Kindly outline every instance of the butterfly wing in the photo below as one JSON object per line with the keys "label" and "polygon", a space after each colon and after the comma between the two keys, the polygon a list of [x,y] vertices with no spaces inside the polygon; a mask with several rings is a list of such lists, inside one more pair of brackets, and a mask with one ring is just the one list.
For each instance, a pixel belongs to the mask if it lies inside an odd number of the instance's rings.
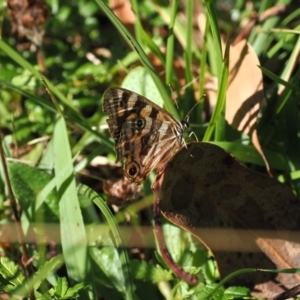
{"label": "butterfly wing", "polygon": [[120,161],[124,156],[126,159],[124,170],[126,176],[137,183],[141,183],[153,169],[162,165],[174,154],[174,151],[181,147],[183,141],[182,136],[184,128],[174,117],[164,110],[144,97],[128,90],[119,88],[112,88],[105,91],[104,97],[103,110],[108,113],[110,118],[107,121],[111,135],[115,139],[116,145],[117,161]]}
{"label": "butterfly wing", "polygon": [[[181,145],[182,141],[182,134],[179,136],[175,135],[174,130],[175,126],[174,123],[166,121],[154,120],[150,118],[145,118],[145,127],[141,130],[137,130],[136,121],[129,121],[124,124],[121,131],[121,136],[118,144],[116,148],[117,153],[121,153],[120,157],[126,157],[126,162],[124,167],[125,175],[138,183],[144,181],[145,179],[154,168],[159,168],[164,165]],[[136,132],[132,135],[128,134],[130,132]],[[127,133],[123,135],[123,131]]]}

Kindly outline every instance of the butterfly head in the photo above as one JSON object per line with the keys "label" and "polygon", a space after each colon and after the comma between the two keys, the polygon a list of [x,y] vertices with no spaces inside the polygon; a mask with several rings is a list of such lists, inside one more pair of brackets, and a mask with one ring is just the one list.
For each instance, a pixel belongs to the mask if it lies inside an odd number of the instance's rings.
{"label": "butterfly head", "polygon": [[189,122],[190,116],[188,115],[184,118],[186,119],[181,120],[180,122],[182,126],[184,129],[184,130],[188,128],[189,126]]}

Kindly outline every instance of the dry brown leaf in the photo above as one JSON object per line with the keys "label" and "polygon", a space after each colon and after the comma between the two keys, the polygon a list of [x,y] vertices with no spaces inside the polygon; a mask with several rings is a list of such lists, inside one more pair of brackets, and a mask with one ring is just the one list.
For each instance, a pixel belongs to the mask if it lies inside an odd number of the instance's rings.
{"label": "dry brown leaf", "polygon": [[257,116],[260,108],[260,104],[263,98],[263,92],[262,73],[258,66],[260,63],[252,47],[244,40],[235,45],[230,47],[229,70],[229,75],[226,106],[226,119],[234,128],[247,134],[252,132],[257,120]]}
{"label": "dry brown leaf", "polygon": [[123,24],[127,26],[129,25],[133,25],[135,21],[135,16],[132,10],[131,6],[130,1],[126,0],[110,0],[110,6],[113,11]]}
{"label": "dry brown leaf", "polygon": [[[253,144],[264,160],[267,170],[272,178],[272,175],[268,161],[264,154],[257,135],[256,125],[261,104],[263,97],[263,76],[259,67],[260,63],[258,58],[251,46],[245,39],[233,46],[230,46],[229,61],[229,73],[228,88],[226,96],[225,119],[234,128],[250,136]],[[206,91],[209,101],[209,105],[212,111],[217,99],[217,82],[213,85],[205,85]],[[200,18],[197,24],[200,28],[204,26],[200,24]],[[225,45],[223,45],[223,49],[225,49]]]}
{"label": "dry brown leaf", "polygon": [[35,45],[40,46],[42,45],[43,37],[45,32],[44,27],[45,23],[49,17],[49,8],[44,0],[27,1],[19,0],[7,0],[8,12],[8,17],[12,24],[12,31],[17,32],[19,37],[25,36],[35,44]]}
{"label": "dry brown leaf", "polygon": [[[161,211],[166,218],[175,224],[191,232],[207,246],[214,254],[222,276],[242,268],[262,268],[266,269],[299,267],[300,237],[296,231],[300,229],[300,211],[299,200],[288,187],[266,176],[249,170],[228,153],[218,146],[207,143],[190,143],[187,148],[183,147],[168,164],[164,172],[157,179],[161,187],[160,191],[156,198],[160,199],[160,205]],[[281,284],[288,289],[300,283],[300,275],[278,274],[270,274],[259,272],[237,277],[229,284],[247,285],[252,286],[256,296],[270,296],[275,295],[283,291]]]}
{"label": "dry brown leaf", "polygon": [[263,99],[263,75],[259,67],[260,63],[258,58],[255,52],[251,46],[245,39],[235,45],[230,47],[229,68],[229,76],[228,87],[226,97],[226,110],[225,114],[227,122],[236,129],[250,136],[253,144],[263,159],[270,175],[272,176],[268,162],[264,154],[259,141],[256,129],[256,124],[261,103]]}
{"label": "dry brown leaf", "polygon": [[122,177],[124,178],[111,178],[108,180],[103,182],[103,186],[102,187],[105,194],[109,195],[108,203],[111,204],[109,205],[114,204],[118,205],[123,204],[126,202],[136,200],[142,197],[142,194],[141,187],[137,185],[131,181],[126,177]]}

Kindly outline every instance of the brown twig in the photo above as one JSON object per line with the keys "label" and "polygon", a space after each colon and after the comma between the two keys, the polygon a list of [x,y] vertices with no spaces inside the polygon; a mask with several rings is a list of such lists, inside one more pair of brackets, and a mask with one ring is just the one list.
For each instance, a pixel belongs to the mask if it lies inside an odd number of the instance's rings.
{"label": "brown twig", "polygon": [[300,295],[300,285],[298,285],[294,287],[276,296],[269,299],[270,300],[283,300],[295,297],[299,295]]}
{"label": "brown twig", "polygon": [[265,11],[260,15],[259,15],[255,12],[254,11],[246,27],[241,31],[232,44],[234,45],[238,43],[240,41],[247,38],[253,28],[257,23],[261,23],[267,19],[273,16],[275,16],[285,11],[286,7],[286,5],[281,4],[283,5],[274,6],[270,8]]}
{"label": "brown twig", "polygon": [[158,192],[160,188],[158,181],[159,183],[158,177],[160,176],[157,176],[156,180],[153,185],[152,188],[154,192],[154,201],[153,210],[154,226],[154,230],[155,234],[161,254],[163,258],[167,264],[173,271],[176,275],[185,281],[192,286],[196,285],[198,283],[198,279],[197,276],[184,271],[182,267],[175,263],[169,252],[165,243],[161,226],[161,218],[160,213]]}

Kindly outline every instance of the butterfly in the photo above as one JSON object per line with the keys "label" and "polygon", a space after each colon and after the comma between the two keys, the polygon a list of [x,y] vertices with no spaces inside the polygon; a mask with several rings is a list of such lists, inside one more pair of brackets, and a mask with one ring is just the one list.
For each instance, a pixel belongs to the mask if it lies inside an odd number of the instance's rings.
{"label": "butterfly", "polygon": [[189,125],[187,116],[184,120],[179,121],[165,110],[144,97],[132,91],[121,88],[109,88],[104,92],[103,111],[109,114],[109,119],[106,120],[108,124],[110,133],[115,141],[115,149],[117,157],[116,162],[119,162],[122,158],[126,158],[124,169],[125,176],[137,184],[142,183],[153,169],[157,169],[161,171],[177,150],[185,144],[183,137],[183,133]]}

